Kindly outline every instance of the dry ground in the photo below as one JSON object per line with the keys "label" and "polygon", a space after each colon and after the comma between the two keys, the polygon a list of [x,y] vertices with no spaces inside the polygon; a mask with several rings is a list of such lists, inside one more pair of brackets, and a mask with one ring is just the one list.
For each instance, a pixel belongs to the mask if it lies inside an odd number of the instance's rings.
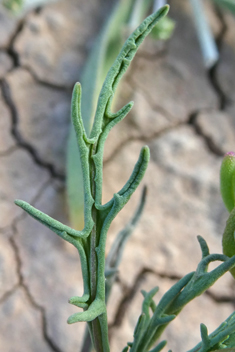
{"label": "dry ground", "polygon": [[[173,0],[170,15],[176,22],[176,29],[172,38],[164,44],[147,39],[124,79],[119,103],[135,100],[133,112],[113,130],[107,142],[104,167],[104,201],[109,199],[127,180],[143,144],[149,144],[151,151],[151,161],[143,183],[148,186],[147,204],[141,222],[128,243],[109,305],[109,320],[112,327],[111,348],[113,352],[121,351],[127,341],[131,341],[133,329],[139,316],[142,300],[140,288],[148,290],[159,284],[160,289],[157,299],[180,277],[195,269],[201,256],[196,236],[201,235],[207,240],[212,252],[221,252],[221,238],[227,215],[219,194],[219,170],[223,153],[235,149],[235,51],[234,37],[235,23],[230,16],[216,12],[207,1],[207,11],[221,54],[219,63],[209,72],[204,68],[188,2],[184,0]],[[13,204],[15,198],[23,199],[59,220],[68,223],[65,194],[65,149],[69,123],[71,90],[75,81],[79,81],[85,60],[106,13],[108,0],[64,0],[32,12],[21,18],[10,17],[1,8],[0,17],[0,223],[0,350],[6,352],[79,352],[84,328],[84,324],[66,325],[66,319],[77,309],[67,303],[69,297],[82,293],[82,281],[77,253],[73,248],[25,214]],[[165,333],[169,347],[175,352],[181,352],[193,347],[199,340],[199,323],[204,322],[211,333],[235,308],[234,282],[228,273],[207,293],[190,304]],[[107,246],[109,247],[115,235],[129,219],[140,195],[140,189],[114,222],[109,234]]]}

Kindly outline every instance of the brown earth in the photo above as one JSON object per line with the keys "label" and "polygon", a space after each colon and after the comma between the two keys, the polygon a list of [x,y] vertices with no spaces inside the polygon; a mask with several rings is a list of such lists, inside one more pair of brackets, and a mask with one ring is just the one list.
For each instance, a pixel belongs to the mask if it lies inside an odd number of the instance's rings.
{"label": "brown earth", "polygon": [[[134,60],[123,82],[123,88],[120,92],[120,105],[134,99],[135,107],[129,116],[112,131],[107,141],[104,168],[104,201],[108,200],[128,179],[142,145],[148,144],[151,151],[151,160],[143,183],[149,187],[145,212],[125,250],[118,281],[115,285],[108,307],[112,334],[111,351],[118,352],[132,339],[133,330],[140,312],[142,300],[140,289],[149,290],[158,284],[160,288],[156,301],[180,277],[195,269],[202,256],[195,236],[200,235],[206,239],[212,252],[221,252],[221,236],[228,216],[219,194],[219,168],[224,153],[235,149],[235,70],[234,19],[228,14],[217,13],[208,2],[207,11],[220,49],[220,59],[217,65],[209,71],[204,68],[189,6],[182,0],[171,1],[170,16],[176,20],[176,28],[173,37],[166,43],[157,43],[148,38]],[[74,249],[21,211],[13,202],[15,198],[24,199],[60,221],[68,223],[65,193],[65,147],[68,134],[71,92],[73,84],[80,79],[83,66],[110,4],[107,0],[63,0],[27,14],[21,18],[15,18],[0,9],[0,114],[0,263],[0,352],[72,352],[80,350],[84,324],[67,325],[66,321],[69,315],[75,312],[75,308],[67,303],[69,297],[82,293],[82,280],[78,256]],[[163,335],[168,341],[166,351],[182,352],[193,347],[200,340],[199,325],[203,322],[211,333],[235,309],[234,280],[228,273],[206,294],[189,304]],[[108,250],[115,235],[129,219],[139,200],[140,188],[115,220],[110,230],[107,245]],[[122,302],[132,294],[134,299],[125,306]]]}

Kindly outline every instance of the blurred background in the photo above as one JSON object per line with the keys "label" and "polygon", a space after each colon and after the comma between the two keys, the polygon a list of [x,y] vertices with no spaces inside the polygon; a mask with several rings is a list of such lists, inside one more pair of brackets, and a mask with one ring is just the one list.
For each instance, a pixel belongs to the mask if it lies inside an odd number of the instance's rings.
{"label": "blurred background", "polygon": [[[111,346],[112,352],[121,351],[132,336],[141,308],[142,300],[141,289],[149,290],[158,284],[160,288],[156,301],[179,278],[196,268],[201,256],[196,235],[205,237],[212,252],[221,253],[221,238],[228,214],[222,202],[219,191],[219,171],[223,154],[235,149],[235,21],[232,13],[212,0],[202,1],[207,28],[205,37],[200,31],[205,22],[196,15],[195,1],[171,0],[168,25],[162,32],[148,37],[142,45],[124,78],[118,91],[115,109],[132,100],[136,103],[130,114],[112,130],[106,144],[104,166],[104,203],[126,182],[138,157],[140,148],[147,143],[151,151],[151,160],[142,184],[125,208],[114,221],[107,238],[107,253],[116,235],[130,219],[139,202],[142,186],[147,185],[146,205],[141,220],[127,243],[114,287],[108,305]],[[22,199],[62,222],[69,224],[69,210],[66,192],[66,153],[70,122],[70,99],[74,83],[81,80],[89,57],[97,41],[98,35],[118,2],[114,0],[73,0],[45,1],[2,2],[0,8],[0,351],[13,352],[73,352],[81,347],[85,324],[67,325],[66,320],[77,308],[66,303],[71,296],[82,294],[82,280],[78,255],[75,249],[24,213],[14,205],[14,198]],[[188,305],[163,334],[169,343],[164,351],[182,352],[194,347],[200,340],[199,323],[205,323],[211,333],[235,308],[234,280],[228,273],[208,292]],[[119,30],[123,38],[138,25],[138,18],[133,15]]]}

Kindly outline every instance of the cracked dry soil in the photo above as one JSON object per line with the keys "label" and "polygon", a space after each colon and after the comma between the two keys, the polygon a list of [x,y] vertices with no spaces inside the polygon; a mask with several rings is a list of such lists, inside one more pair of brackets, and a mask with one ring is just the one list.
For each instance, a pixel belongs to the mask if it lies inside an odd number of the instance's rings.
{"label": "cracked dry soil", "polygon": [[[104,202],[127,180],[142,145],[149,144],[151,151],[151,161],[143,182],[148,186],[148,197],[145,212],[126,248],[118,279],[115,284],[108,308],[109,312],[111,347],[113,352],[121,351],[126,342],[131,340],[142,302],[140,289],[148,290],[157,284],[160,288],[156,300],[180,277],[195,269],[201,255],[195,236],[200,235],[207,240],[212,252],[221,252],[221,237],[227,216],[219,194],[219,169],[223,153],[235,149],[235,88],[235,67],[234,20],[227,14],[222,13],[207,4],[208,16],[220,50],[220,62],[207,73],[203,65],[189,7],[184,0],[171,1],[171,16],[177,23],[174,35],[167,43],[155,43],[148,37],[123,80],[119,104],[134,100],[135,106],[127,118],[111,132],[106,145],[104,168]],[[20,18],[14,18],[1,9],[0,36],[0,226],[0,351],[15,352],[72,352],[81,346],[84,324],[67,325],[66,320],[76,309],[67,303],[69,297],[82,293],[82,281],[78,257],[74,249],[41,225],[32,220],[13,204],[15,198],[24,199],[55,218],[68,223],[65,195],[65,148],[68,130],[71,90],[74,82],[79,80],[87,54],[104,19],[100,9],[111,3],[106,0],[63,0],[31,12]],[[168,341],[166,352],[170,348],[175,352],[186,351],[199,341],[199,323],[204,322],[211,333],[233,310],[235,305],[234,282],[228,273],[208,292],[190,304],[163,334]],[[109,248],[115,235],[129,219],[138,201],[139,189],[131,201],[115,220],[109,233],[107,248]]]}

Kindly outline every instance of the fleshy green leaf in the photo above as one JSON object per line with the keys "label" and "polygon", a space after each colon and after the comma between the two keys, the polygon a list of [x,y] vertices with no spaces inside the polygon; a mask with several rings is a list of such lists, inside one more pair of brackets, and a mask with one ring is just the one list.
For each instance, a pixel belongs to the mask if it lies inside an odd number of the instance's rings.
{"label": "fleshy green leaf", "polygon": [[226,153],[223,159],[220,172],[220,187],[222,198],[226,207],[230,213],[232,211],[235,205],[235,153],[231,152],[227,152],[229,153]]}

